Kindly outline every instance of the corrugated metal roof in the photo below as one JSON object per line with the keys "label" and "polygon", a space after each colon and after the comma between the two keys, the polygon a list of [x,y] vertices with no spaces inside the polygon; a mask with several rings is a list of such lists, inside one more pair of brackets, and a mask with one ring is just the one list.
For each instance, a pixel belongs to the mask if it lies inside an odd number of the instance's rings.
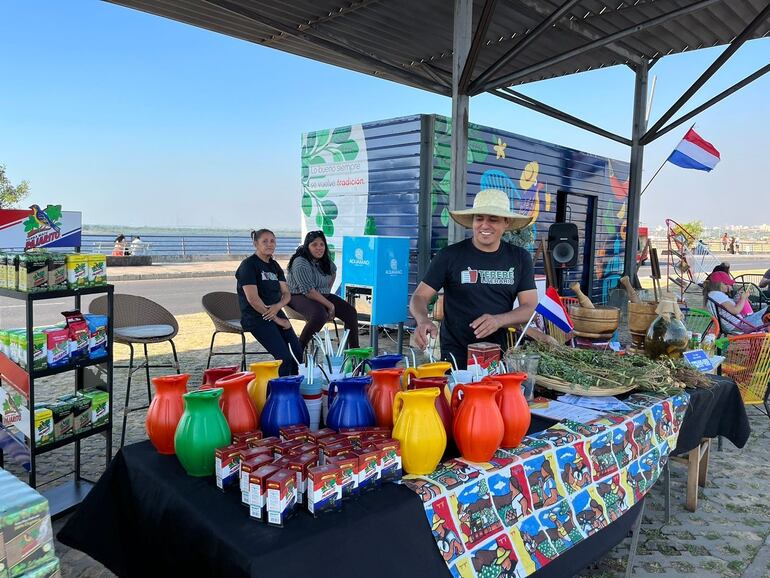
{"label": "corrugated metal roof", "polygon": [[[447,0],[285,0],[105,0],[312,59],[447,95],[452,61],[453,1]],[[657,0],[615,1],[580,0],[560,19],[492,77],[497,80],[511,78],[501,85],[515,85],[620,64],[627,64],[707,47],[727,44],[770,5],[770,0]],[[498,0],[473,73],[474,79],[514,46],[562,4],[562,0]],[[546,63],[549,59],[622,31],[629,31],[613,43],[573,55],[561,61]],[[770,34],[770,17],[765,17],[751,36],[756,39]],[[474,0],[474,29],[486,1]],[[656,17],[662,22],[650,27],[641,26]]]}

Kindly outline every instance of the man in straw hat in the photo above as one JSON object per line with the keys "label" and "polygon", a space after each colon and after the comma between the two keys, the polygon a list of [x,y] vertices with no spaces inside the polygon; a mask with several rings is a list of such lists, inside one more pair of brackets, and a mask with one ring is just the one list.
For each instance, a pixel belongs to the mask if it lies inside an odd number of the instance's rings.
{"label": "man in straw hat", "polygon": [[[499,344],[505,350],[507,328],[528,321],[538,302],[531,257],[525,249],[500,241],[506,230],[517,230],[529,225],[531,218],[511,211],[508,195],[503,191],[485,188],[476,195],[472,208],[450,212],[451,217],[459,224],[473,230],[473,236],[443,249],[433,259],[424,278],[415,291],[410,302],[410,310],[417,322],[414,342],[424,349],[430,336],[435,337],[438,330],[428,317],[428,304],[440,289],[444,289],[444,318],[441,328],[441,353],[443,359],[449,360],[452,354],[461,368],[466,367],[468,345],[480,341],[488,341]],[[514,301],[518,298],[519,305],[514,309]]]}

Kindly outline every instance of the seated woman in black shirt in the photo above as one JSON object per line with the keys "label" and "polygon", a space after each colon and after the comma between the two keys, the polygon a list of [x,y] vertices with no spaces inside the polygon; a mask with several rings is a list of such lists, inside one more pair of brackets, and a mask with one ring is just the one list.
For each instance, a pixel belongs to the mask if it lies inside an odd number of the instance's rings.
{"label": "seated woman in black shirt", "polygon": [[241,313],[241,324],[244,330],[249,331],[265,348],[274,358],[283,362],[279,369],[279,375],[296,375],[298,370],[290,349],[298,360],[302,354],[302,349],[288,319],[281,309],[289,302],[291,297],[284,273],[279,264],[272,258],[276,245],[275,235],[269,229],[261,229],[250,234],[255,247],[255,254],[242,261],[236,272],[237,288]]}
{"label": "seated woman in black shirt", "polygon": [[331,291],[336,275],[336,267],[330,258],[325,236],[322,231],[310,231],[306,236],[303,243],[291,258],[288,267],[288,283],[291,294],[290,307],[306,318],[307,322],[300,336],[299,341],[303,348],[312,340],[313,335],[323,327],[325,323],[332,320],[336,317],[342,320],[346,329],[350,331],[348,345],[356,349],[359,345],[357,313],[354,307]]}

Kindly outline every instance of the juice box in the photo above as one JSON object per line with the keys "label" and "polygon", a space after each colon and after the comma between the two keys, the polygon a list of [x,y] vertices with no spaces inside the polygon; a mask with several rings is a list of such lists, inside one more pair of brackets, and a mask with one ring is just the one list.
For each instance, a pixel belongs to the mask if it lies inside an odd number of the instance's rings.
{"label": "juice box", "polygon": [[76,289],[86,287],[88,279],[88,263],[87,256],[82,254],[67,254],[66,261],[67,285],[69,289]]}
{"label": "juice box", "polygon": [[109,419],[109,394],[104,391],[95,389],[93,390],[88,390],[83,392],[83,396],[90,397],[92,401],[91,406],[91,417],[92,427],[98,427],[107,423]]}
{"label": "juice box", "polygon": [[380,451],[375,448],[369,448],[365,449],[355,450],[352,453],[358,456],[359,463],[358,468],[359,475],[358,484],[360,493],[374,490],[379,484],[379,471]]}
{"label": "juice box", "polygon": [[478,342],[468,345],[467,365],[469,369],[478,362],[480,368],[485,370],[485,373],[494,373],[500,364],[501,356],[501,349],[499,345],[491,342]]}
{"label": "juice box", "polygon": [[48,367],[60,367],[69,364],[69,334],[67,329],[57,328],[51,328],[43,331],[46,341],[46,354]]}
{"label": "juice box", "polygon": [[91,405],[92,401],[90,397],[87,397],[78,392],[78,393],[57,398],[57,400],[71,404],[73,409],[73,432],[77,434],[92,428],[91,418]]}
{"label": "juice box", "polygon": [[293,426],[289,426],[278,429],[282,441],[287,441],[298,440],[307,441],[307,437],[310,431],[308,427],[304,425],[297,425]]}
{"label": "juice box", "polygon": [[402,478],[402,463],[400,445],[399,440],[389,439],[377,440],[371,444],[381,452],[380,459],[380,479],[382,483],[387,482],[396,482]]}
{"label": "juice box", "polygon": [[322,438],[317,443],[319,450],[319,455],[320,463],[324,464],[324,452],[325,448],[332,446],[338,443],[343,442],[351,443],[344,435],[336,434],[335,435]]}
{"label": "juice box", "polygon": [[288,456],[293,448],[297,448],[300,446],[304,445],[305,441],[301,438],[300,440],[286,441],[280,443],[275,446],[274,451],[274,457],[276,460],[282,457]]}
{"label": "juice box", "polygon": [[335,430],[328,428],[324,428],[314,432],[310,431],[308,434],[308,441],[318,444],[321,439],[327,438],[338,434]]}
{"label": "juice box", "polygon": [[263,434],[260,430],[256,430],[251,432],[246,432],[236,433],[232,435],[233,443],[240,443],[242,442],[248,444],[252,441],[256,441],[263,438]]}
{"label": "juice box", "polygon": [[268,436],[270,437],[260,439],[253,441],[248,445],[253,448],[264,447],[269,448],[271,452],[275,452],[275,447],[280,443],[281,443],[278,437],[274,436]]}
{"label": "juice box", "polygon": [[341,489],[339,482],[341,471],[339,467],[335,465],[321,465],[308,468],[307,487],[307,510],[316,517],[324,513],[339,510],[342,502]]}
{"label": "juice box", "polygon": [[225,490],[236,483],[239,479],[240,465],[240,450],[245,449],[246,443],[233,443],[224,447],[215,449],[215,477],[217,487],[221,490]]}
{"label": "juice box", "polygon": [[54,442],[54,431],[53,412],[44,404],[35,404],[35,443],[39,446]]}
{"label": "juice box", "polygon": [[249,485],[250,475],[265,465],[271,465],[273,460],[271,454],[263,453],[241,460],[240,465],[240,478],[239,485],[241,492],[242,503],[248,507],[250,504],[250,487]]}
{"label": "juice box", "polygon": [[[346,441],[341,441],[331,445],[323,446],[322,453],[323,457],[321,460],[324,464],[329,457],[336,456],[354,449],[351,441],[345,440]],[[321,451],[319,447],[319,457],[320,459]]]}
{"label": "juice box", "polygon": [[67,288],[66,254],[52,253],[48,255],[48,260],[47,264],[48,268],[48,284],[49,290],[62,290]]}
{"label": "juice box", "polygon": [[249,511],[251,517],[260,520],[265,520],[266,501],[267,483],[270,477],[280,471],[279,467],[272,465],[265,465],[250,474],[249,479]]}
{"label": "juice box", "polygon": [[308,468],[318,465],[317,455],[313,453],[308,453],[289,457],[288,467],[291,471],[295,472],[297,492],[297,501],[300,505],[304,500],[307,487],[307,474]]}
{"label": "juice box", "polygon": [[87,265],[87,285],[94,286],[104,285],[107,283],[106,260],[106,256],[101,254],[90,254],[85,256],[85,260]]}
{"label": "juice box", "polygon": [[73,405],[68,402],[58,400],[48,405],[53,414],[54,430],[54,439],[58,441],[72,436],[74,432],[74,416]]}
{"label": "juice box", "polygon": [[287,469],[281,469],[267,479],[267,523],[272,526],[283,527],[288,518],[294,513],[297,507],[297,489],[295,472]]}
{"label": "juice box", "polygon": [[300,455],[308,453],[311,453],[318,457],[318,446],[311,442],[306,442],[298,446],[293,448],[289,450],[288,455],[291,456]]}
{"label": "juice box", "polygon": [[351,453],[346,453],[335,456],[327,457],[327,463],[338,466],[340,469],[339,483],[341,487],[341,493],[342,499],[346,499],[357,496],[359,492],[358,484],[359,464],[358,456]]}

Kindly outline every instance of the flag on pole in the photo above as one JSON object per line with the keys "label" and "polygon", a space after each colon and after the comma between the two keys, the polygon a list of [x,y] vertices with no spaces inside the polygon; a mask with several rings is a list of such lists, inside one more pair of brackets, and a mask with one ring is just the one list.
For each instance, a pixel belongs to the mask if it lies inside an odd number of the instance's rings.
{"label": "flag on pole", "polygon": [[693,129],[690,129],[681,141],[667,159],[671,163],[683,168],[700,170],[710,172],[717,164],[720,160],[720,154],[714,146],[700,137]]}
{"label": "flag on pole", "polygon": [[571,332],[573,328],[573,324],[570,317],[565,308],[556,290],[552,287],[548,287],[544,296],[538,304],[535,311],[540,314],[546,319],[550,321],[565,333]]}

